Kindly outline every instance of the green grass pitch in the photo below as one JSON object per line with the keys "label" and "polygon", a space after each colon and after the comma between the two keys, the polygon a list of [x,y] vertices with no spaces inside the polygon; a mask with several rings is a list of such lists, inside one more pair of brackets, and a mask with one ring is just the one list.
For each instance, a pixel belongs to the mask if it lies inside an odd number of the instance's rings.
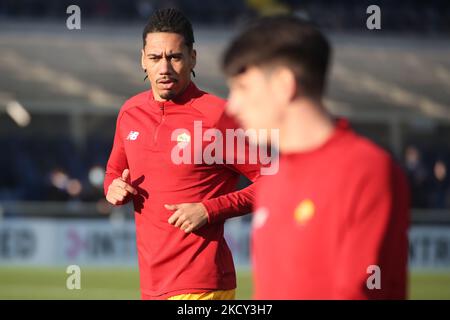
{"label": "green grass pitch", "polygon": [[[0,267],[0,299],[128,299],[140,299],[138,276],[137,270],[129,268],[81,268],[81,290],[70,290],[66,288],[66,280],[69,275],[65,273],[65,268]],[[435,274],[414,272],[410,276],[410,299],[450,299],[450,272],[444,272]],[[252,295],[251,273],[247,271],[238,271],[238,280],[237,299],[251,299]]]}

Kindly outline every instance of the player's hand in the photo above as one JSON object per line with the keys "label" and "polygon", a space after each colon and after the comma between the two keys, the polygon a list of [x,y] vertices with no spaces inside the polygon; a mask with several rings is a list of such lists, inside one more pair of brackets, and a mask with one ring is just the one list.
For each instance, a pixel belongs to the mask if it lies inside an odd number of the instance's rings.
{"label": "player's hand", "polygon": [[208,219],[208,215],[207,211],[205,207],[202,203],[184,203],[180,204],[165,205],[165,208],[169,210],[174,212],[168,220],[169,223],[179,228],[185,232],[188,233],[192,232],[200,228],[207,223]]}
{"label": "player's hand", "polygon": [[123,172],[121,177],[114,180],[113,181],[108,188],[108,192],[107,193],[106,198],[108,202],[114,205],[121,205],[127,196],[131,195],[129,194],[137,195],[137,190],[131,186],[129,179],[129,169],[125,169]]}

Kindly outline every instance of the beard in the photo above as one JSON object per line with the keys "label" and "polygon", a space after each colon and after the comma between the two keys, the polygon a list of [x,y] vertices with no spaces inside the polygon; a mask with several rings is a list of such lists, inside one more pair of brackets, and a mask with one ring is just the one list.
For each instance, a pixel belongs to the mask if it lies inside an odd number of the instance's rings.
{"label": "beard", "polygon": [[177,95],[178,94],[174,91],[169,91],[165,92],[162,92],[160,95],[161,98],[166,100],[170,100],[174,99]]}

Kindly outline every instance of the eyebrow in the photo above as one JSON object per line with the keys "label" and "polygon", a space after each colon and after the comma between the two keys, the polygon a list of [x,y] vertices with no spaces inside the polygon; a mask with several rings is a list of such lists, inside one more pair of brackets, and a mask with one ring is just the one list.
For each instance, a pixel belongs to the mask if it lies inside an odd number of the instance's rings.
{"label": "eyebrow", "polygon": [[[179,58],[183,56],[183,53],[181,52],[176,52],[168,54],[167,53],[167,57],[171,58],[176,57],[174,58]],[[161,53],[150,53],[146,55],[149,57],[157,57],[159,58],[163,56]]]}

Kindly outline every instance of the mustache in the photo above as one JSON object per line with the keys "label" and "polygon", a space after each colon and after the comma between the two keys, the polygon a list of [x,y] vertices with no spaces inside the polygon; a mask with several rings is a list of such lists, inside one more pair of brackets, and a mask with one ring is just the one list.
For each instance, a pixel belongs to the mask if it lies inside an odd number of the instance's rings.
{"label": "mustache", "polygon": [[177,79],[173,77],[160,77],[162,78],[158,78],[156,81],[156,83],[164,82],[167,81],[178,82],[178,79]]}

